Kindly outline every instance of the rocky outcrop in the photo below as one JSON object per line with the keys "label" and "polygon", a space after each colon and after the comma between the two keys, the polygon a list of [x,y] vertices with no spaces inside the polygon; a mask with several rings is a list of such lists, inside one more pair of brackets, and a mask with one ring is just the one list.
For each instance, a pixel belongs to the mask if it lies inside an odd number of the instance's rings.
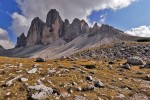
{"label": "rocky outcrop", "polygon": [[26,45],[26,38],[23,32],[17,39],[17,43],[15,47],[17,48],[20,47],[25,47]]}
{"label": "rocky outcrop", "polygon": [[79,19],[75,18],[71,24],[69,26],[65,33],[65,39],[66,41],[70,41],[77,37],[78,36],[82,34],[90,32],[89,31],[89,27],[87,23],[83,20],[80,21]]}
{"label": "rocky outcrop", "polygon": [[100,25],[99,27],[97,23],[95,23],[93,27],[94,28],[90,28],[89,33],[90,33],[89,36],[92,36],[98,33],[99,31]]}

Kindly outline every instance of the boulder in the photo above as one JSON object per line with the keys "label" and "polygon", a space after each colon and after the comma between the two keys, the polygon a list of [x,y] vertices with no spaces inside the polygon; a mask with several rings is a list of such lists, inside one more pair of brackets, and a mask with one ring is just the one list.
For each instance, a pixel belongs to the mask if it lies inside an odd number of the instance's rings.
{"label": "boulder", "polygon": [[38,100],[42,100],[47,98],[47,97],[52,95],[53,93],[53,89],[50,87],[48,87],[42,84],[39,85],[32,86],[28,86],[28,88],[27,86],[28,92],[27,96],[28,94],[28,99],[32,99],[31,100],[33,99]]}
{"label": "boulder", "polygon": [[93,80],[92,76],[88,75],[87,77],[86,75],[86,79],[89,81],[93,81]]}
{"label": "boulder", "polygon": [[89,69],[93,69],[97,67],[96,66],[95,64],[88,64],[90,65],[85,65],[85,68]]}
{"label": "boulder", "polygon": [[144,63],[144,61],[139,57],[131,57],[127,59],[127,63],[133,65],[143,65]]}
{"label": "boulder", "polygon": [[96,80],[94,83],[95,88],[96,87],[103,88],[104,86],[104,84],[100,81],[102,80]]}
{"label": "boulder", "polygon": [[43,58],[39,57],[37,58],[36,58],[35,62],[45,62],[45,60]]}

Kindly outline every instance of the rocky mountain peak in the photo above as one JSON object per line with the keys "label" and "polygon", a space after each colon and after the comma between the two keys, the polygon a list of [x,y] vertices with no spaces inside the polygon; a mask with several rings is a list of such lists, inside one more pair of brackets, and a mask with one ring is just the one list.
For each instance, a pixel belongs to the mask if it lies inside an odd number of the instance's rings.
{"label": "rocky mountain peak", "polygon": [[36,44],[41,44],[41,41],[42,31],[45,24],[41,19],[38,18],[40,17],[36,17],[36,19],[35,17],[31,23],[30,29],[29,29],[27,37],[27,41],[26,45],[28,46]]}
{"label": "rocky mountain peak", "polygon": [[69,25],[70,24],[68,19],[65,19],[64,23]]}
{"label": "rocky mountain peak", "polygon": [[100,25],[99,27],[97,23],[95,23],[93,27],[93,29],[99,29],[100,27]]}
{"label": "rocky mountain peak", "polygon": [[91,27],[89,31],[89,36],[92,36],[99,33],[100,25],[99,27],[97,23],[95,23],[92,29]]}
{"label": "rocky mountain peak", "polygon": [[17,48],[20,47],[25,47],[26,45],[26,37],[24,33],[22,33],[17,39],[17,43],[15,47]]}
{"label": "rocky mountain peak", "polygon": [[89,27],[85,20],[82,19],[80,22],[81,24],[81,34],[89,33]]}
{"label": "rocky mountain peak", "polygon": [[52,24],[54,24],[56,20],[62,21],[61,17],[60,17],[59,13],[56,9],[52,9],[48,12],[47,16],[46,23],[48,26],[49,27],[53,28],[52,27]]}
{"label": "rocky mountain peak", "polygon": [[80,20],[77,18],[75,18],[72,23],[72,25],[74,25],[77,24],[75,25],[80,24]]}

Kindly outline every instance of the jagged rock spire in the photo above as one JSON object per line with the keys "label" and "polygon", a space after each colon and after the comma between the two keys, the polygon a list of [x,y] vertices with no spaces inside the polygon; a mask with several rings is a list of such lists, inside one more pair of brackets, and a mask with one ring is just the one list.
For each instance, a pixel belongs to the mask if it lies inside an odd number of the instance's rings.
{"label": "jagged rock spire", "polygon": [[17,43],[15,47],[17,48],[21,47],[25,47],[26,45],[26,38],[24,33],[22,33],[17,39]]}
{"label": "jagged rock spire", "polygon": [[31,23],[30,29],[29,29],[27,37],[27,41],[26,45],[28,46],[38,44],[42,44],[41,39],[43,29],[44,25],[44,24],[41,19],[38,18],[40,17],[36,17],[36,19],[35,17]]}

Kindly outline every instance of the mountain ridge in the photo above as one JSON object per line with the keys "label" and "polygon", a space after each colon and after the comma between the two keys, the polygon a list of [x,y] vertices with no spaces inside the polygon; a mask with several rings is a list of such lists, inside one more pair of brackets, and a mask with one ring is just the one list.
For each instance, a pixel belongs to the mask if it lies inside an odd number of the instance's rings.
{"label": "mountain ridge", "polygon": [[23,35],[25,34],[23,33],[17,38],[17,42],[15,48],[8,50],[1,50],[0,56],[20,57],[43,57],[51,59],[63,57],[61,56],[68,56],[81,50],[88,49],[93,47],[97,47],[106,44],[119,42],[128,41],[138,41],[136,40],[142,37],[140,37],[132,36],[128,34],[124,33],[124,32],[106,24],[102,24],[100,27],[96,22],[93,27],[89,27],[88,23],[86,21],[76,18],[70,23],[68,19],[65,19],[64,22],[56,9],[51,9],[48,13],[47,15],[46,22],[44,22],[38,17],[34,18],[31,23],[27,36]]}

